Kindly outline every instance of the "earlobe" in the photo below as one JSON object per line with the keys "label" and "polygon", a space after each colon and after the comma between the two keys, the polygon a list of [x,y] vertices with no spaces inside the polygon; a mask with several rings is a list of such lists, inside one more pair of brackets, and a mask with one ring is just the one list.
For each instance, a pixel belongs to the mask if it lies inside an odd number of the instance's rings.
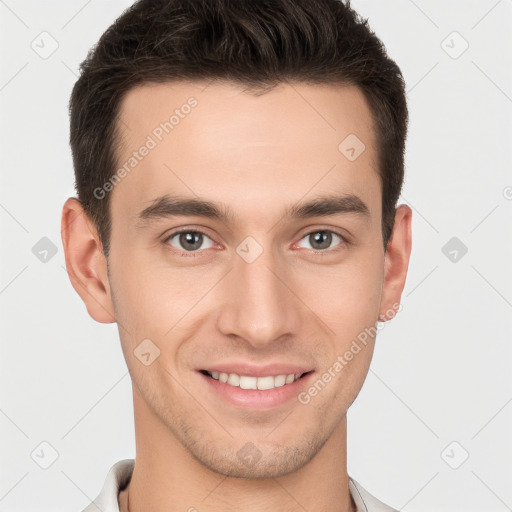
{"label": "earlobe", "polygon": [[102,323],[113,323],[115,319],[107,270],[107,262],[103,252],[101,243],[95,226],[84,210],[78,199],[73,197],[67,199],[63,207],[61,222],[61,235],[65,255],[66,269],[72,285],[84,302],[90,316],[95,320]]}
{"label": "earlobe", "polygon": [[412,217],[412,211],[410,207],[406,205],[400,205],[396,210],[393,231],[385,254],[383,290],[379,315],[379,320],[384,322],[392,319],[401,308],[400,303],[401,297],[405,284],[412,245],[411,223]]}

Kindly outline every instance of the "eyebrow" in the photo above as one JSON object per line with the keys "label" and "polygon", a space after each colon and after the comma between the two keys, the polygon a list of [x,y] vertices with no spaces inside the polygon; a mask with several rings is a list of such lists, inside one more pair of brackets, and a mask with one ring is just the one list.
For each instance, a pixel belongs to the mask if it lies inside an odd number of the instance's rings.
{"label": "eyebrow", "polygon": [[[150,205],[141,211],[137,217],[139,225],[143,226],[152,221],[177,216],[197,216],[219,220],[227,224],[233,224],[236,219],[234,212],[227,206],[209,201],[193,198],[186,198],[167,194],[153,200]],[[283,219],[304,219],[318,216],[323,217],[341,214],[354,214],[367,221],[370,221],[370,212],[368,207],[361,198],[353,194],[345,194],[340,196],[336,195],[329,195],[319,196],[307,202],[298,203],[287,208],[284,213]]]}

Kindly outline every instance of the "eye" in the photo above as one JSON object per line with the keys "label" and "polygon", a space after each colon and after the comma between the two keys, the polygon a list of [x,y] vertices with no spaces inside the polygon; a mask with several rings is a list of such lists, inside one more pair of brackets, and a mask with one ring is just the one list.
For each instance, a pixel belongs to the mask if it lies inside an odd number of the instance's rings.
{"label": "eye", "polygon": [[[318,230],[309,233],[304,237],[300,240],[305,240],[308,245],[310,245],[305,248],[316,250],[323,251],[330,248],[331,244],[337,239],[342,242],[345,242],[345,239],[340,235],[332,231],[326,230]],[[300,248],[300,241],[299,245]]]}
{"label": "eye", "polygon": [[[207,249],[213,247],[213,241],[203,232],[195,230],[183,230],[170,235],[164,242],[178,249],[188,252],[199,252],[199,249]],[[206,246],[202,245],[206,242]]]}

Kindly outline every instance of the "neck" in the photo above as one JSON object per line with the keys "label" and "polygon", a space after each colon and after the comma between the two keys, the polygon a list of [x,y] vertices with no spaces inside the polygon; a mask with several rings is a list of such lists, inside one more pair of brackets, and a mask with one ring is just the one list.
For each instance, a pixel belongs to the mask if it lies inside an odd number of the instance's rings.
{"label": "neck", "polygon": [[255,479],[230,477],[211,470],[194,458],[173,434],[152,412],[134,389],[134,401],[136,444],[136,456],[134,469],[129,485],[119,495],[120,512],[141,512],[148,510],[155,512],[167,512],[208,510],[212,512],[234,512],[242,509],[246,512],[259,512],[279,510],[286,512],[295,512],[307,510],[318,512],[355,512],[355,506],[350,496],[348,485],[346,446],[346,415],[338,424],[324,445],[310,461],[296,471],[276,478],[261,478]]}

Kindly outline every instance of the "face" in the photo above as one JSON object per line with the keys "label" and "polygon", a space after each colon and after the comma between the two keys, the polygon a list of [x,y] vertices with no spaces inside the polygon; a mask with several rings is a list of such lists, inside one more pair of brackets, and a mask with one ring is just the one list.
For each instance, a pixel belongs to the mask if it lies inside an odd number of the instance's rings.
{"label": "face", "polygon": [[[228,83],[181,83],[144,85],[129,92],[121,106],[122,143],[118,153],[119,168],[126,169],[106,187],[111,195],[112,236],[104,298],[118,324],[122,346],[133,383],[136,414],[157,420],[173,438],[205,466],[221,474],[242,477],[278,477],[299,469],[314,457],[338,428],[361,388],[372,358],[376,320],[400,300],[410,248],[396,234],[388,256],[384,253],[381,229],[381,186],[376,165],[376,141],[369,107],[358,87],[283,85],[258,97]],[[305,373],[299,380],[267,390],[237,388],[206,375],[204,371],[242,375],[243,386],[280,384],[285,379],[254,379],[260,377]]]}

